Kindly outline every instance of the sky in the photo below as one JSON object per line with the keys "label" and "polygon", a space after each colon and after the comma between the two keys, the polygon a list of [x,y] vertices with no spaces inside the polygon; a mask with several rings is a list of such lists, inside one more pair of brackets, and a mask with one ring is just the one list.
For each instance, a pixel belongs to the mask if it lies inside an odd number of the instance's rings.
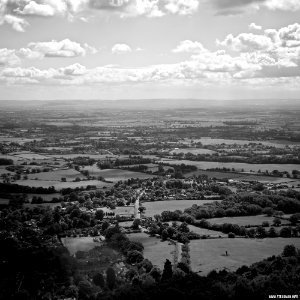
{"label": "sky", "polygon": [[212,99],[300,99],[300,0],[0,0],[0,100],[105,99],[151,99],[155,98]]}

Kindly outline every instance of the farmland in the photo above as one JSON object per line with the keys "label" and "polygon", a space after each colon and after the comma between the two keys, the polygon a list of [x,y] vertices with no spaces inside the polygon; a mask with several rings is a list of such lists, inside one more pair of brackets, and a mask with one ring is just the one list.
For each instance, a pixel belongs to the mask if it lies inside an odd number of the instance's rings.
{"label": "farmland", "polygon": [[220,162],[192,161],[184,160],[162,159],[161,158],[160,162],[164,162],[173,165],[183,164],[190,165],[195,165],[199,169],[205,170],[210,169],[221,168],[219,169],[226,168],[231,169],[233,168],[238,171],[248,172],[268,171],[270,172],[275,170],[282,171],[287,171],[291,173],[294,169],[300,171],[300,165],[294,164],[254,164],[242,163]]}
{"label": "farmland", "polygon": [[69,251],[71,255],[73,255],[78,251],[87,251],[94,248],[95,246],[100,245],[94,242],[92,237],[78,237],[70,238],[72,237],[68,237],[66,238],[62,238],[62,242],[64,245]]}
{"label": "farmland", "polygon": [[32,187],[42,187],[47,188],[52,186],[56,189],[55,190],[59,191],[63,189],[68,188],[86,187],[90,185],[98,187],[98,188],[112,185],[109,183],[103,182],[96,180],[90,180],[75,182],[62,182],[51,180],[20,180],[16,182],[20,185]]}
{"label": "farmland", "polygon": [[153,264],[158,266],[161,268],[163,268],[164,263],[166,259],[173,261],[175,246],[167,241],[162,242],[161,240],[155,237],[149,237],[147,234],[143,233],[133,233],[128,235],[129,239],[133,241],[137,241],[142,243],[144,247],[144,252],[143,250],[144,257],[150,260]]}
{"label": "farmland", "polygon": [[[235,217],[231,217],[215,218],[209,219],[209,222],[213,224],[226,224],[224,223],[236,224],[240,226],[255,225],[262,225],[263,222],[267,222],[271,225],[272,225],[274,217],[269,217],[265,215],[257,215],[255,216],[251,216]],[[282,225],[283,224],[288,224],[289,222],[285,220],[281,220]]]}
{"label": "farmland", "polygon": [[109,169],[101,170],[95,166],[91,166],[93,167],[86,167],[83,169],[89,171],[90,174],[95,176],[99,176],[103,177],[106,181],[115,182],[122,180],[126,180],[132,178],[137,178],[144,179],[154,177],[152,176],[147,174],[118,169]]}
{"label": "farmland", "polygon": [[[294,238],[284,239],[286,238],[266,239],[251,239],[237,238],[235,239],[222,239],[200,240],[191,241],[190,245],[191,265],[193,270],[197,272],[201,271],[201,274],[205,275],[212,270],[220,270],[224,268],[230,270],[234,270],[243,265],[249,265],[267,257],[281,253],[284,246],[288,244],[293,244],[299,248],[300,246],[300,239]],[[229,255],[225,256],[226,250]]]}

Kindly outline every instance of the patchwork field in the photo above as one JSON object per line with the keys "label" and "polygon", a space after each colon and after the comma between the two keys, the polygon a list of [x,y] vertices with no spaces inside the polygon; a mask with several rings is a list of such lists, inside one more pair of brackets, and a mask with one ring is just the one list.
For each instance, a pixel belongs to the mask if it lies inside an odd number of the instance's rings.
{"label": "patchwork field", "polygon": [[[188,225],[189,229],[194,232],[202,236],[203,235],[205,235],[211,237],[227,237],[228,235],[221,232],[207,229],[203,228],[200,228],[193,225]],[[177,224],[179,225],[183,222],[178,221]],[[172,225],[173,222],[167,222],[171,225]]]}
{"label": "patchwork field", "polygon": [[179,210],[183,210],[192,206],[193,204],[202,205],[216,201],[221,201],[219,200],[171,200],[167,201],[162,201],[144,202],[143,201],[142,206],[146,207],[145,216],[151,217],[155,215],[156,214],[160,214],[164,211],[168,210],[171,211]]}
{"label": "patchwork field", "polygon": [[186,174],[186,178],[187,177],[195,175],[197,176],[202,175],[206,175],[210,178],[225,179],[233,179],[247,181],[272,182],[273,183],[290,183],[296,186],[300,183],[300,180],[276,177],[259,175],[245,174],[240,173],[222,172],[203,170],[197,170]]}
{"label": "patchwork field", "polygon": [[[269,222],[270,225],[272,225],[274,217],[269,217],[265,215],[258,215],[256,216],[251,216],[233,217],[213,218],[207,220],[212,224],[222,224],[227,223],[236,224],[240,226],[253,225],[261,225],[265,221]],[[284,224],[288,224],[290,223],[286,220],[281,220],[283,225]]]}
{"label": "patchwork field", "polygon": [[[280,254],[283,250],[284,246],[288,244],[293,244],[299,248],[300,246],[300,238],[292,238],[254,239],[237,238],[233,239],[221,239],[199,240],[194,240],[190,242],[190,246],[191,266],[193,271],[200,272],[205,275],[212,270],[220,270],[225,268],[229,270],[234,270],[243,265],[250,265],[267,257]],[[226,251],[228,251],[229,256],[225,256]]]}
{"label": "patchwork field", "polygon": [[17,184],[25,186],[38,187],[42,187],[47,188],[53,186],[58,191],[59,191],[65,188],[88,187],[86,186],[90,185],[93,185],[99,188],[111,186],[111,185],[112,184],[103,182],[96,180],[91,180],[76,182],[65,182],[41,180],[20,180],[15,182],[17,183]]}
{"label": "patchwork field", "polygon": [[300,165],[294,164],[248,164],[246,163],[220,162],[194,161],[184,160],[162,159],[161,158],[160,162],[179,165],[177,164],[195,165],[199,169],[205,170],[215,168],[228,168],[232,169],[233,168],[238,171],[251,172],[249,171],[258,172],[259,170],[263,171],[267,171],[268,170],[269,172],[274,170],[283,171],[287,171],[291,174],[293,170],[299,170],[300,172]]}
{"label": "patchwork field", "polygon": [[33,179],[42,180],[49,181],[47,180],[54,181],[61,181],[61,178],[66,178],[67,181],[71,181],[75,180],[75,178],[85,179],[86,177],[79,172],[73,169],[67,169],[65,170],[59,170],[47,172],[43,172],[31,174],[28,174],[28,179]]}
{"label": "patchwork field", "polygon": [[171,154],[177,154],[182,153],[186,154],[187,153],[191,153],[195,155],[200,154],[211,154],[216,153],[215,151],[207,149],[199,148],[178,148],[180,149],[175,149],[169,152]]}
{"label": "patchwork field", "polygon": [[154,177],[153,175],[149,175],[144,173],[128,171],[127,170],[115,169],[107,169],[101,170],[96,166],[93,166],[89,167],[85,167],[84,170],[88,170],[91,176],[101,176],[106,179],[104,180],[115,182],[122,180],[126,180],[132,178],[136,178],[145,179]]}
{"label": "patchwork field", "polygon": [[172,262],[173,262],[173,255],[175,248],[175,246],[167,241],[162,242],[159,238],[154,237],[150,237],[145,233],[132,233],[127,235],[129,239],[133,241],[137,241],[142,243],[144,247],[144,251],[143,253],[145,258],[149,259],[153,264],[154,265],[156,265],[162,269],[167,258],[168,259]]}

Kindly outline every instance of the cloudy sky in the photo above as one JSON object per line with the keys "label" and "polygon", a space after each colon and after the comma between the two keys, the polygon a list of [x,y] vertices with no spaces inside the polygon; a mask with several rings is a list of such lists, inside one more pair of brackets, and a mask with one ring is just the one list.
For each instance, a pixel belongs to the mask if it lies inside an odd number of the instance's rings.
{"label": "cloudy sky", "polygon": [[261,98],[298,99],[300,94],[300,0],[0,0],[0,99],[8,100],[21,99],[98,99],[175,98],[225,99]]}

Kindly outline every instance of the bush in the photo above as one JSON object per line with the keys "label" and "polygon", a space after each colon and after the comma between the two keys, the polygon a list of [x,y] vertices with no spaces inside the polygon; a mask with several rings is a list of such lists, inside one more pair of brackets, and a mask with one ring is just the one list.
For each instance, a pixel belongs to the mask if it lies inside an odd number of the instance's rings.
{"label": "bush", "polygon": [[235,234],[231,232],[228,233],[228,238],[235,238]]}

